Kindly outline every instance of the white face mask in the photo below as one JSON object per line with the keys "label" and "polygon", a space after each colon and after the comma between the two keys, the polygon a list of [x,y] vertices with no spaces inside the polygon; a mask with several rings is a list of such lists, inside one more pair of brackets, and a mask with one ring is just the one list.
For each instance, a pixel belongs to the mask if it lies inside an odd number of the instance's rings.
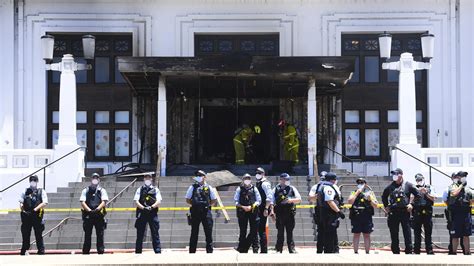
{"label": "white face mask", "polygon": [[144,179],[144,183],[146,186],[150,186],[152,184],[152,180],[146,179],[145,181]]}
{"label": "white face mask", "polygon": [[35,188],[37,187],[37,182],[35,181],[31,181],[30,183],[30,187]]}
{"label": "white face mask", "polygon": [[286,181],[284,182],[285,186],[290,186],[290,181]]}
{"label": "white face mask", "polygon": [[91,182],[93,185],[97,185],[99,182],[99,180],[97,179],[92,179]]}
{"label": "white face mask", "polygon": [[467,178],[465,177],[463,177],[460,179],[462,183],[463,183],[467,181]]}
{"label": "white face mask", "polygon": [[358,183],[357,188],[360,189],[364,188],[365,185],[363,184],[359,184]]}
{"label": "white face mask", "polygon": [[334,184],[337,185],[338,181],[337,179],[336,181],[335,179]]}
{"label": "white face mask", "polygon": [[459,182],[459,178],[454,178],[453,181],[454,183],[458,183]]}
{"label": "white face mask", "polygon": [[424,181],[419,181],[416,183],[420,186],[423,186],[424,185]]}
{"label": "white face mask", "polygon": [[243,183],[248,186],[249,185],[251,184],[251,180],[244,180]]}
{"label": "white face mask", "polygon": [[398,179],[398,175],[394,175],[392,176],[393,180],[393,181],[397,181]]}
{"label": "white face mask", "polygon": [[201,183],[203,181],[203,177],[201,176],[198,176],[194,177],[194,180],[199,183]]}
{"label": "white face mask", "polygon": [[260,174],[256,174],[255,176],[257,180],[260,180],[264,177]]}

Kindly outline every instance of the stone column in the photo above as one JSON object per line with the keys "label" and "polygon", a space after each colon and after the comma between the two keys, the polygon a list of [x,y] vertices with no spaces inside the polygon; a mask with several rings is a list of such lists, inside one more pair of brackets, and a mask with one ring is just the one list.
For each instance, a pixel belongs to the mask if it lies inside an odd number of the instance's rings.
{"label": "stone column", "polygon": [[307,115],[308,123],[307,127],[308,135],[308,168],[310,176],[317,175],[317,112],[316,93],[315,80],[311,78],[308,85],[309,86],[308,91],[307,110],[308,114]]}
{"label": "stone column", "polygon": [[167,138],[167,113],[166,90],[166,80],[164,76],[160,76],[159,81],[158,91],[157,112],[157,171],[156,175],[165,176],[166,174],[166,160]]}

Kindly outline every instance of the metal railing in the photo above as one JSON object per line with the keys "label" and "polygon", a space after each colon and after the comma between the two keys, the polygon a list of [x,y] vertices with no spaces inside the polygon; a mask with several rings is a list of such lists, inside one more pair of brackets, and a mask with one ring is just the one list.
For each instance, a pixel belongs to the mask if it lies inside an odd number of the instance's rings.
{"label": "metal railing", "polygon": [[362,163],[362,161],[361,159],[357,159],[351,158],[341,153],[337,152],[337,151],[326,146],[321,146],[324,148],[340,156],[344,159],[348,160],[350,162],[351,166],[351,173],[354,173],[354,162],[361,163]]}
{"label": "metal railing", "polygon": [[0,189],[0,193],[2,193],[14,186],[33,175],[41,171],[43,171],[43,188],[46,188],[46,168],[47,168],[61,160],[76,152],[76,151],[84,149],[86,151],[85,154],[87,154],[87,147],[79,147],[66,154],[50,163],[47,164],[39,169],[28,175],[22,178],[3,189],[1,191]]}
{"label": "metal railing", "polygon": [[395,146],[389,146],[390,157],[389,164],[389,175],[390,173],[391,155],[392,150],[398,150],[408,156],[425,165],[429,167],[429,181],[431,185],[432,183],[432,169],[449,178],[451,178],[451,176],[447,174],[435,167],[424,161],[401,149]]}
{"label": "metal railing", "polygon": [[115,171],[115,174],[121,172],[119,171],[123,171],[124,167],[127,167],[127,165],[131,165],[135,164],[133,162],[134,156],[135,158],[138,154],[139,156],[138,163],[135,163],[139,168],[142,163],[143,156],[143,152],[151,148],[153,146],[149,145],[151,146],[148,146],[135,153],[130,156],[131,160],[131,163],[124,165],[124,161],[121,162],[121,167]]}

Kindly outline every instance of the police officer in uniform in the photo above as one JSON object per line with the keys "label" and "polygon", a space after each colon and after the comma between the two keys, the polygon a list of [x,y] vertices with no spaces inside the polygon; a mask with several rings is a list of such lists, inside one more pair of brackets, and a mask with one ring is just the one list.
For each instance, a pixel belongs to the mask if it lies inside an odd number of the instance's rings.
{"label": "police officer in uniform", "polygon": [[373,231],[373,222],[372,218],[374,214],[374,210],[377,206],[378,203],[376,199],[375,195],[369,186],[364,178],[358,178],[356,181],[357,186],[357,190],[353,191],[348,199],[348,203],[352,205],[350,209],[350,213],[349,217],[351,221],[351,230],[353,234],[353,243],[354,253],[358,254],[359,243],[360,239],[360,235],[362,232],[364,239],[365,250],[366,254],[370,254],[370,250],[371,242],[370,235]]}
{"label": "police officer in uniform", "polygon": [[191,233],[189,247],[189,253],[195,253],[197,245],[200,224],[203,224],[206,240],[206,249],[207,253],[212,253],[213,251],[212,229],[213,225],[213,221],[211,209],[211,206],[215,204],[216,200],[216,196],[213,187],[207,184],[205,180],[206,174],[203,170],[196,171],[194,179],[195,183],[188,188],[185,198],[187,203],[192,206],[190,207],[191,223]]}
{"label": "police officer in uniform", "polygon": [[289,253],[296,253],[293,237],[293,232],[295,225],[296,206],[294,205],[301,203],[301,198],[300,194],[296,188],[290,184],[290,175],[286,173],[282,173],[280,176],[280,182],[274,189],[274,210],[276,218],[277,235],[276,250],[277,252],[282,253],[283,250],[284,236],[286,230],[288,249]]}
{"label": "police officer in uniform", "polygon": [[258,232],[254,240],[253,247],[253,252],[258,254],[259,244],[260,246],[260,253],[268,253],[268,244],[266,234],[266,229],[268,217],[273,215],[273,193],[270,181],[266,179],[265,174],[265,170],[261,167],[257,168],[255,176],[257,181],[256,186],[258,190],[261,197],[261,203],[259,207],[258,214],[259,215]]}
{"label": "police officer in uniform", "polygon": [[433,189],[429,184],[425,184],[425,180],[422,174],[417,174],[415,177],[416,183],[416,187],[419,192],[419,197],[414,198],[413,205],[414,206],[413,213],[414,244],[414,254],[420,254],[421,244],[421,240],[422,226],[424,230],[425,240],[425,247],[427,254],[434,254],[433,250],[432,239],[432,233],[433,225],[432,220],[433,208],[433,204],[436,198]]}
{"label": "police officer in uniform", "polygon": [[134,201],[137,207],[136,212],[136,221],[135,226],[137,230],[137,236],[135,248],[135,254],[142,254],[142,249],[146,226],[148,224],[150,229],[153,249],[156,255],[161,253],[161,246],[159,232],[160,226],[158,216],[158,208],[162,201],[162,197],[159,189],[153,185],[153,180],[152,175],[148,174],[144,176],[144,185],[143,185],[137,189],[134,197]]}
{"label": "police officer in uniform", "polygon": [[106,190],[99,186],[100,176],[95,172],[91,177],[91,184],[87,187],[83,189],[80,198],[82,213],[84,236],[84,242],[82,252],[84,254],[89,254],[91,247],[91,237],[93,228],[95,227],[97,239],[96,244],[98,254],[104,254],[104,232],[106,225],[105,217],[106,213],[105,207],[106,203],[109,199]]}
{"label": "police officer in uniform", "polygon": [[[250,174],[245,174],[242,179],[243,179],[241,185],[237,188],[235,192],[234,199],[236,207],[238,222],[240,230],[239,239],[239,243],[237,249],[238,252],[243,253],[247,253],[257,234],[258,223],[259,221],[258,208],[261,203],[261,199],[260,194],[257,188],[252,185],[251,178]],[[247,236],[247,227],[250,226],[250,230]]]}
{"label": "police officer in uniform", "polygon": [[[452,222],[448,204],[448,194],[450,186],[445,190],[444,189],[442,199],[444,203],[445,203],[447,207],[444,211],[447,222],[447,228],[449,235],[449,237],[448,254],[453,255],[455,254],[452,248],[452,236],[449,232],[452,225]],[[460,178],[457,174],[458,173],[452,173],[451,178],[453,182],[453,183],[457,184]],[[465,250],[463,240],[459,243],[464,254]]]}
{"label": "police officer in uniform", "polygon": [[21,212],[21,221],[22,245],[20,254],[25,255],[27,250],[30,248],[30,240],[31,230],[34,230],[38,252],[37,254],[41,255],[45,254],[44,244],[42,234],[45,228],[43,219],[44,213],[44,209],[48,203],[47,195],[44,189],[37,188],[38,178],[35,174],[29,177],[30,186],[23,192],[22,192],[19,200]]}
{"label": "police officer in uniform", "polygon": [[449,229],[450,235],[452,238],[452,254],[456,255],[457,249],[460,241],[462,241],[464,245],[464,255],[471,255],[469,236],[472,235],[472,228],[471,205],[474,201],[473,198],[474,190],[467,185],[467,177],[468,173],[460,171],[456,174],[453,184],[448,189],[448,198],[447,200],[448,210],[451,217],[451,226]]}
{"label": "police officer in uniform", "polygon": [[337,253],[338,251],[335,244],[337,240],[337,229],[339,226],[339,218],[343,219],[346,217],[342,211],[342,198],[340,190],[337,184],[337,176],[332,172],[326,174],[325,178],[325,182],[321,191],[319,192],[321,200],[321,204],[319,205],[320,223],[322,227],[323,231],[323,253]]}
{"label": "police officer in uniform", "polygon": [[323,253],[323,228],[320,223],[320,214],[319,212],[320,210],[318,206],[323,203],[322,202],[318,196],[318,192],[321,191],[322,188],[325,183],[325,176],[327,173],[326,171],[322,171],[320,175],[320,181],[316,184],[311,187],[309,194],[309,200],[310,202],[315,204],[313,218],[314,222],[317,227],[316,245],[317,249],[317,253]]}
{"label": "police officer in uniform", "polygon": [[390,231],[391,241],[391,249],[393,254],[400,254],[399,239],[399,226],[401,224],[405,241],[405,254],[413,254],[413,246],[411,238],[410,218],[410,214],[413,209],[413,205],[410,201],[411,195],[415,197],[419,196],[418,190],[409,182],[403,180],[403,173],[402,169],[398,168],[392,171],[391,171],[393,182],[384,189],[382,196],[382,200],[384,207],[384,212],[388,215],[387,222]]}

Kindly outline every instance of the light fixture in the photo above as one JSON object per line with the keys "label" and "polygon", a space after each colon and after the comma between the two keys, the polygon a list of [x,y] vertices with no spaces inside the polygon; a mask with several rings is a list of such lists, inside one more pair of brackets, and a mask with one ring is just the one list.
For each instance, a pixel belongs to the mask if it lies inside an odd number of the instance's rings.
{"label": "light fixture", "polygon": [[85,35],[83,36],[82,37],[83,46],[84,58],[87,59],[94,59],[95,47],[95,37],[92,35]]}
{"label": "light fixture", "polygon": [[54,36],[46,34],[41,37],[42,49],[42,55],[44,60],[46,61],[50,61],[53,59],[54,45]]}
{"label": "light fixture", "polygon": [[435,36],[427,31],[421,35],[421,39],[422,51],[423,58],[428,59],[428,60],[433,58],[434,54],[434,44]]}
{"label": "light fixture", "polygon": [[388,59],[389,59],[391,55],[391,51],[392,35],[386,32],[383,32],[385,33],[379,35],[379,41],[380,57],[387,60]]}

